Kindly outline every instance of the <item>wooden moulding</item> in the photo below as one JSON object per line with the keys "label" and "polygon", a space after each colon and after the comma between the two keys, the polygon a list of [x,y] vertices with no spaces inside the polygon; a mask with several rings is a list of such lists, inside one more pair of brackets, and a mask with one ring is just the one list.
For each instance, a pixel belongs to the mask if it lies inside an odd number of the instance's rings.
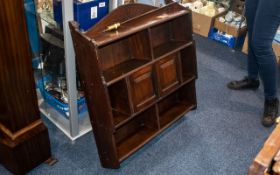
{"label": "wooden moulding", "polygon": [[38,120],[32,123],[28,126],[26,127],[21,129],[15,133],[13,133],[7,128],[2,124],[0,122],[0,131],[9,138],[13,141],[20,139],[18,138],[25,136],[23,135],[34,129],[43,124],[41,119]]}
{"label": "wooden moulding", "polygon": [[24,174],[28,172],[51,157],[49,137],[47,128],[41,123],[36,126],[30,126],[28,127],[33,128],[26,132],[25,132],[15,139],[7,137],[5,138],[0,138],[0,163],[4,165],[10,171],[15,174]]}
{"label": "wooden moulding", "polygon": [[[78,68],[86,96],[87,103],[100,159],[103,167],[108,168],[120,168],[120,163],[151,140],[177,120],[184,116],[189,111],[196,108],[195,82],[197,75],[195,45],[192,35],[191,13],[186,9],[175,2],[161,8],[156,8],[140,4],[130,4],[119,7],[88,31],[83,33],[78,30],[78,23],[70,22],[70,27],[77,60]],[[104,31],[114,23],[120,24],[116,30]],[[122,18],[128,14],[130,18]],[[131,10],[135,9],[135,15]]]}
{"label": "wooden moulding", "polygon": [[31,60],[31,55],[29,46],[27,28],[25,19],[24,4],[23,0],[10,0],[1,2],[0,21],[0,74],[0,157],[0,163],[4,165],[10,171],[15,174],[25,174],[35,167],[42,163],[51,157],[50,145],[48,131],[47,129],[41,121],[38,106]]}
{"label": "wooden moulding", "polygon": [[266,141],[263,147],[256,157],[253,161],[253,162],[249,169],[248,174],[249,175],[262,175],[266,173],[267,172],[269,172],[273,165],[274,159],[275,155],[276,156],[280,149],[280,125],[277,125],[277,126],[273,131],[272,133]]}

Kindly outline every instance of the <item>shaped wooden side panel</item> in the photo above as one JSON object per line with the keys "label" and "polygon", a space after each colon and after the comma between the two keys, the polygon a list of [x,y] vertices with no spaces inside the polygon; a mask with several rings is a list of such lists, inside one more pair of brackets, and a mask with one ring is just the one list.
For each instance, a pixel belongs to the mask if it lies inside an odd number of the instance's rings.
{"label": "shaped wooden side panel", "polygon": [[78,69],[82,70],[84,71],[79,71],[81,78],[83,87],[86,93],[87,104],[92,104],[87,106],[90,114],[90,118],[93,129],[96,142],[101,162],[103,167],[112,168],[119,168],[119,161],[117,155],[117,149],[112,145],[115,145],[115,141],[113,136],[114,130],[114,124],[112,110],[111,106],[109,102],[109,98],[104,78],[100,70],[100,65],[98,61],[98,56],[94,47],[94,46],[89,39],[84,37],[78,30],[77,24],[73,22],[69,22],[70,27],[77,60]]}

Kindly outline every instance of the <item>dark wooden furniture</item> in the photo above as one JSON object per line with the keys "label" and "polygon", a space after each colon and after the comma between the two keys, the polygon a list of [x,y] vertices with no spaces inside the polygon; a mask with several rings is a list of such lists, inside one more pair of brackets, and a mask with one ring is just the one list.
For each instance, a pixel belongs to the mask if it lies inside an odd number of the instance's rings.
{"label": "dark wooden furniture", "polygon": [[264,144],[263,148],[260,151],[256,157],[253,161],[252,164],[249,169],[248,174],[249,175],[279,175],[280,173],[280,125],[278,124],[269,137]]}
{"label": "dark wooden furniture", "polygon": [[25,174],[33,168],[51,157],[48,131],[41,120],[37,102],[33,72],[31,66],[31,56],[28,39],[28,35],[26,26],[24,8],[24,2],[20,0],[1,1],[0,20],[0,84],[0,163],[15,174]]}
{"label": "dark wooden furniture", "polygon": [[[76,23],[70,23],[71,30],[77,59],[77,63],[86,96],[89,112],[102,165],[107,168],[119,168],[121,162],[189,111],[196,108],[195,80],[197,76],[195,44],[192,37],[192,30],[191,13],[176,3],[159,8],[138,4],[130,4],[119,7],[94,27],[85,33],[80,32]],[[106,27],[117,22],[121,24],[119,29],[105,32]]]}

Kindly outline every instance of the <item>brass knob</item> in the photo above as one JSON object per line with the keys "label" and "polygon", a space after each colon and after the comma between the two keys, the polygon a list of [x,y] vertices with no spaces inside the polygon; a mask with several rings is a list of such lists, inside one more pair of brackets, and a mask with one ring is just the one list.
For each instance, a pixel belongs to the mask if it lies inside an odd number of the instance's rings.
{"label": "brass knob", "polygon": [[114,24],[107,26],[105,30],[102,32],[109,32],[107,31],[117,30],[120,26],[122,24],[118,23],[114,23]]}

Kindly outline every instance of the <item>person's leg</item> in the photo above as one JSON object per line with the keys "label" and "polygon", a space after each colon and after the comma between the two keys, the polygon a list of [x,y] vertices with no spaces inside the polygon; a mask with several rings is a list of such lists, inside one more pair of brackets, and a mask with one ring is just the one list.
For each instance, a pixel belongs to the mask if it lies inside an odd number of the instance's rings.
{"label": "person's leg", "polygon": [[251,48],[254,55],[257,61],[259,70],[259,74],[264,86],[265,102],[264,113],[262,122],[264,126],[270,126],[274,123],[274,119],[278,116],[278,109],[277,88],[277,65],[274,52],[273,53],[272,45],[273,39],[279,26],[280,22],[280,0],[259,0],[259,3],[256,14],[253,29],[251,41]]}
{"label": "person's leg", "polygon": [[272,44],[273,40],[280,23],[280,0],[259,0],[259,5],[256,13],[255,20],[253,28],[251,44],[251,48],[257,60],[259,70],[259,74],[263,82],[264,86],[264,90],[266,99],[273,99],[277,97],[277,75],[276,77],[277,69],[277,65],[274,52],[273,53]]}
{"label": "person's leg", "polygon": [[253,51],[252,46],[252,37],[253,29],[255,21],[256,12],[259,4],[259,0],[246,0],[245,3],[245,16],[247,21],[248,35],[248,53],[247,66],[248,78],[251,79],[258,79],[258,67],[257,60]]}
{"label": "person's leg", "polygon": [[247,21],[248,31],[248,51],[247,68],[247,72],[248,76],[243,79],[238,81],[232,81],[227,84],[228,88],[235,90],[250,89],[256,89],[259,87],[258,72],[258,67],[257,60],[253,51],[252,46],[252,38],[253,28],[255,21],[255,17],[259,2],[259,0],[246,0],[245,3],[245,16]]}

